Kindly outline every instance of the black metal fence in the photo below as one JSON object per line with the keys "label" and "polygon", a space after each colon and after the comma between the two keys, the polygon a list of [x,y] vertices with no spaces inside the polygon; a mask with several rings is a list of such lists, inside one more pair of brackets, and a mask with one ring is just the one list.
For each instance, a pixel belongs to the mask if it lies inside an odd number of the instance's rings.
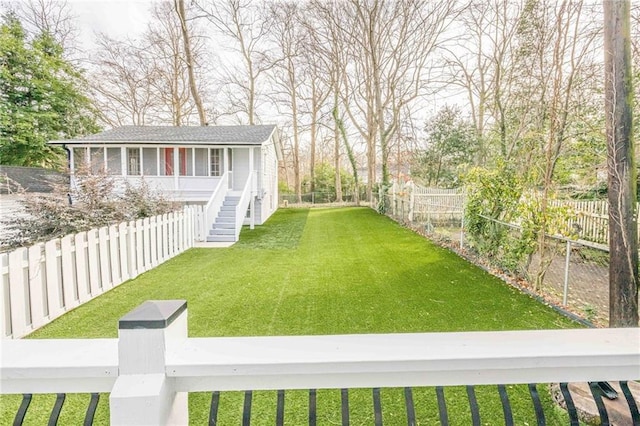
{"label": "black metal fence", "polygon": [[[460,418],[464,419],[474,426],[486,424],[504,424],[508,426],[518,424],[525,414],[529,417],[526,424],[562,424],[576,426],[593,414],[585,413],[576,405],[568,383],[559,383],[559,404],[567,410],[565,414],[558,414],[558,410],[543,401],[548,401],[549,385],[523,384],[530,397],[530,406],[512,405],[508,392],[515,386],[482,386],[479,395],[475,386],[458,387],[454,390],[446,387],[424,388],[406,388],[339,389],[339,400],[329,404],[322,398],[331,395],[338,396],[335,392],[308,390],[306,401],[297,398],[301,391],[272,391],[275,395],[275,407],[266,407],[261,403],[256,404],[253,391],[244,391],[242,399],[236,399],[230,405],[228,400],[222,401],[220,391],[212,392],[208,412],[208,425],[239,424],[246,426],[252,424],[292,424],[288,416],[297,411],[295,423],[313,426],[324,423],[327,419],[319,414],[329,405],[333,410],[331,423],[346,426],[368,419],[367,423],[377,426],[406,424],[410,426],[421,424],[432,424],[435,419],[441,425],[460,424]],[[616,424],[640,425],[640,411],[627,382],[618,382],[621,396],[605,382],[590,382],[588,386],[601,425],[606,426]],[[28,415],[32,399],[32,394],[25,394],[13,420],[13,425],[21,425],[26,422],[53,425],[64,424],[61,415],[67,394],[57,394],[52,410],[41,407],[33,416]],[[105,404],[98,393],[89,394],[89,400],[82,423],[88,425],[102,422],[95,415],[99,403]],[[395,393],[398,398],[394,402],[393,413],[386,413],[384,393]],[[488,401],[492,392],[499,401],[498,411],[479,407]],[[626,408],[627,412],[612,412],[607,401],[618,399],[618,404]],[[435,397],[433,401],[424,401],[425,390]],[[370,394],[368,402],[362,400],[363,392]],[[295,392],[297,396],[287,403],[290,392]],[[358,393],[355,403],[351,403],[353,391]],[[364,407],[371,411],[367,413],[357,412]],[[300,417],[299,410],[305,410]],[[462,416],[460,410],[466,411]]]}
{"label": "black metal fence", "polygon": [[280,194],[279,199],[279,205],[291,205],[304,204],[308,205],[329,204],[354,204],[357,202],[366,202],[366,193],[361,193],[357,199],[354,192],[349,192],[343,193],[340,199],[337,198],[335,192],[321,192],[317,191],[315,192],[309,192],[301,194],[299,198],[297,194]]}

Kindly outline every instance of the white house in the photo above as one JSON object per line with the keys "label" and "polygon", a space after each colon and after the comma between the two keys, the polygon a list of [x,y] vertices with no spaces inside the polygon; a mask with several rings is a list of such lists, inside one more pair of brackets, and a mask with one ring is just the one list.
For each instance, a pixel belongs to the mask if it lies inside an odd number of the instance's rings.
{"label": "white house", "polygon": [[135,185],[144,180],[150,188],[164,193],[168,198],[190,204],[201,204],[205,206],[205,226],[211,230],[208,241],[236,241],[243,223],[262,224],[278,207],[278,160],[280,156],[277,129],[275,125],[240,126],[125,126],[76,139],[51,141],[53,145],[60,145],[68,151],[72,186],[74,182],[74,173],[83,163],[97,169],[104,167],[114,177],[125,180]]}

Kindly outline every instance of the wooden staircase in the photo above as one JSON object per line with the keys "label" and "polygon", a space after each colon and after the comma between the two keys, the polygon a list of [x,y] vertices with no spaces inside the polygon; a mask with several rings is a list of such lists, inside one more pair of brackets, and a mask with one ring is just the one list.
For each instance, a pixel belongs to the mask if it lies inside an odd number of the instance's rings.
{"label": "wooden staircase", "polygon": [[236,242],[236,209],[241,197],[233,193],[228,193],[225,198],[222,206],[211,228],[207,237],[207,242]]}

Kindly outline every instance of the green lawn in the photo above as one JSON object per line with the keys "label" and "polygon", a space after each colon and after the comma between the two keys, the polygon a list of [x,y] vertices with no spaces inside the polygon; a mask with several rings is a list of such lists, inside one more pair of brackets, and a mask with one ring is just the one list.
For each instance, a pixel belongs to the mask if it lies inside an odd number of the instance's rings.
{"label": "green lawn", "polygon": [[[67,314],[29,336],[34,338],[117,337],[117,319],[147,299],[187,299],[189,315],[189,334],[194,337],[215,336],[294,335],[532,329],[578,327],[570,321],[473,265],[367,208],[338,209],[288,209],[278,211],[264,226],[243,230],[240,242],[228,249],[192,249],[181,255]],[[383,390],[383,409],[386,425],[405,424],[401,389]],[[446,389],[452,424],[469,424],[471,419],[464,388]],[[516,424],[536,424],[528,393],[525,387],[509,387],[509,394],[516,412]],[[434,389],[419,389],[415,395],[420,424],[438,424]],[[275,394],[260,391],[254,397],[254,424],[273,424],[275,416]],[[323,391],[319,396],[319,424],[339,424],[339,392]],[[369,391],[352,391],[352,424],[372,424],[371,396]],[[306,422],[306,393],[287,393],[286,421],[293,425]],[[498,395],[493,389],[478,389],[478,397],[484,424],[502,413]],[[223,424],[240,424],[242,395],[231,393],[222,398]],[[194,393],[190,398],[192,424],[205,424],[210,397]],[[543,392],[550,424],[564,424],[561,412],[552,408],[547,392]],[[3,399],[9,412],[14,413],[19,401]],[[101,403],[100,419],[107,419],[107,403]],[[237,406],[223,413],[232,399]]]}

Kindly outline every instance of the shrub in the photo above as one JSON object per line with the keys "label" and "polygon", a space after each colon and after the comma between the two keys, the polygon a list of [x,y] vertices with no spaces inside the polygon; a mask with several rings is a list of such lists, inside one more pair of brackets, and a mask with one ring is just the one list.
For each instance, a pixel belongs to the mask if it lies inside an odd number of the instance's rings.
{"label": "shrub", "polygon": [[1,243],[1,248],[6,249],[29,245],[54,238],[87,230],[174,211],[179,208],[179,204],[168,200],[160,194],[153,192],[144,181],[138,186],[127,184],[122,195],[118,195],[116,188],[116,181],[104,171],[92,172],[90,167],[82,167],[75,174],[75,185],[70,185],[66,179],[54,183],[53,192],[48,194],[23,192],[19,201],[23,208],[23,213],[5,220],[8,233]]}

